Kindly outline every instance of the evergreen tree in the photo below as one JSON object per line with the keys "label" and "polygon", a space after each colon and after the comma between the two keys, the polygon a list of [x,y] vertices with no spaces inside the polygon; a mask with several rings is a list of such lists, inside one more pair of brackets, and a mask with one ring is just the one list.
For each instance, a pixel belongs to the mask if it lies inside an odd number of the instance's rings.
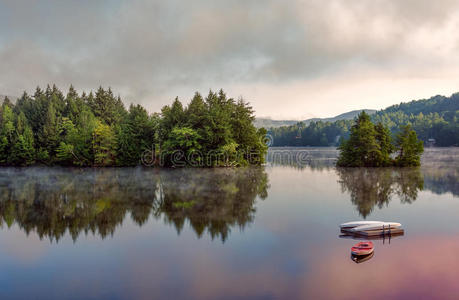
{"label": "evergreen tree", "polygon": [[[165,142],[162,149],[164,156],[166,160],[166,164],[176,166],[183,166],[188,163],[187,160],[191,156],[193,152],[197,152],[201,149],[201,145],[198,142],[200,138],[196,131],[191,128],[187,127],[174,127],[170,133],[167,140]],[[202,157],[198,155],[197,160],[192,162],[200,165]]]}
{"label": "evergreen tree", "polygon": [[53,103],[51,101],[48,106],[43,126],[41,131],[38,136],[38,140],[40,145],[41,145],[42,149],[48,153],[49,157],[53,157],[56,149],[59,143],[59,129],[60,123],[59,117]]}
{"label": "evergreen tree", "polygon": [[160,144],[167,140],[169,134],[174,127],[180,127],[183,125],[185,117],[183,106],[179,100],[177,96],[171,106],[164,106],[161,111],[161,120],[159,126],[159,134]]}
{"label": "evergreen tree", "polygon": [[[263,162],[267,148],[262,141],[266,132],[262,129],[257,130],[252,123],[254,119],[252,108],[242,100],[236,102],[221,90],[217,94],[210,91],[206,100],[197,92],[188,106],[184,107],[177,97],[170,106],[165,106],[160,113],[150,115],[141,105],[131,105],[127,112],[119,96],[115,97],[110,89],[106,90],[100,87],[95,94],[91,92],[80,96],[72,85],[65,96],[55,85],[48,85],[44,91],[39,86],[32,97],[25,92],[14,105],[6,99],[3,103],[0,112],[0,164],[27,165],[35,162],[39,163],[84,166],[122,166],[139,164],[146,150],[152,150],[155,160],[162,152],[167,158],[166,164],[171,164],[173,159],[171,154],[178,150],[186,154],[199,150],[205,155],[192,162],[184,161],[192,165],[196,162],[202,163],[206,157],[210,157],[210,165],[230,165],[259,164]],[[224,155],[226,160],[220,160],[218,155]]]}
{"label": "evergreen tree", "polygon": [[380,152],[381,156],[379,158],[381,167],[382,166],[389,166],[393,164],[392,160],[391,155],[394,151],[394,146],[392,143],[391,133],[390,133],[389,129],[380,123],[379,123],[375,126],[376,134],[376,139],[380,147]]}
{"label": "evergreen tree", "polygon": [[411,129],[411,126],[407,125],[408,126],[403,126],[401,132],[397,135],[396,142],[396,150],[398,154],[395,160],[397,166],[420,166],[420,157],[424,150],[422,141],[418,140],[417,136],[415,131]]}
{"label": "evergreen tree", "polygon": [[15,133],[11,143],[12,144],[11,151],[8,157],[8,164],[20,165],[22,166],[31,164],[34,162],[35,154],[33,134],[31,129],[27,122],[26,117],[22,111],[18,116],[16,122],[15,129]]}
{"label": "evergreen tree", "polygon": [[81,141],[81,136],[72,121],[69,118],[65,117],[62,120],[62,124],[60,130],[61,140],[58,147],[56,151],[56,158],[60,163],[68,165],[84,165],[82,158],[80,158],[76,151],[76,149]]}
{"label": "evergreen tree", "polygon": [[[380,123],[374,126],[366,112],[362,112],[356,121],[356,123],[351,129],[350,139],[343,141],[339,148],[340,152],[337,165],[341,167],[375,167],[390,166],[395,163],[398,166],[416,166],[420,165],[420,157],[423,151],[423,145],[422,141],[418,140],[415,132],[408,126],[402,127],[402,131],[397,135],[396,146],[393,145],[389,130]],[[390,155],[396,150],[398,155],[394,162]]]}
{"label": "evergreen tree", "polygon": [[90,106],[96,117],[100,118],[104,122],[109,125],[114,125],[120,122],[126,111],[122,102],[120,98],[115,98],[110,88],[106,91],[100,86],[93,98],[91,93],[90,98],[88,102]]}
{"label": "evergreen tree", "polygon": [[13,138],[15,129],[14,124],[14,115],[10,105],[4,102],[2,106],[1,115],[1,119],[0,142],[0,164],[6,164],[9,156],[11,152],[11,148],[13,144]]}
{"label": "evergreen tree", "polygon": [[135,165],[139,163],[142,154],[145,150],[150,149],[156,141],[154,135],[155,125],[145,109],[139,105],[131,105],[129,109],[129,113],[122,124],[118,127],[117,138],[118,152],[117,163],[119,165]]}
{"label": "evergreen tree", "polygon": [[94,164],[97,166],[109,166],[114,164],[116,156],[116,138],[112,128],[98,120],[96,122],[96,126],[94,130],[93,137]]}
{"label": "evergreen tree", "polygon": [[32,131],[29,126],[26,126],[22,134],[18,134],[15,139],[12,147],[11,152],[8,158],[8,163],[21,166],[31,165],[34,161],[35,155],[35,151],[33,143],[33,135]]}
{"label": "evergreen tree", "polygon": [[376,137],[376,132],[375,127],[371,121],[369,115],[363,111],[359,115],[354,126],[352,126],[349,140],[345,141],[339,148],[341,151],[337,164],[338,166],[355,167],[365,167],[382,166],[382,161],[381,147],[378,143]]}
{"label": "evergreen tree", "polygon": [[1,103],[10,107],[10,108],[14,106],[13,105],[11,101],[8,96],[5,96],[3,100],[3,103]]}

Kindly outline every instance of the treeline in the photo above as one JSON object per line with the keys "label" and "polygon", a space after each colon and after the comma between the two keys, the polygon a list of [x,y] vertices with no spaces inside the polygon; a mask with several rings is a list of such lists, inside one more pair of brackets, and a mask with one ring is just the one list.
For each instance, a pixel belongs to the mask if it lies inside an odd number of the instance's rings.
{"label": "treeline", "polygon": [[[380,123],[389,128],[393,136],[400,131],[403,126],[410,125],[415,131],[418,137],[426,143],[431,139],[435,139],[435,146],[459,146],[459,92],[449,97],[437,96],[424,100],[413,101],[389,107],[372,115],[371,120],[376,123]],[[353,124],[353,120],[342,120],[334,122],[312,122],[307,126],[301,122],[291,126],[286,126],[270,129],[269,132],[273,137],[273,146],[335,146],[339,145],[341,139],[346,139],[349,137],[350,129]]]}
{"label": "treeline", "polygon": [[177,98],[170,106],[165,106],[160,113],[149,114],[143,106],[131,104],[127,110],[120,97],[115,96],[110,89],[106,90],[101,87],[95,92],[78,94],[72,85],[65,96],[56,86],[48,87],[44,90],[37,88],[34,94],[30,96],[25,92],[14,104],[5,97],[0,110],[0,165],[29,165],[34,164],[88,166],[132,166],[142,163],[142,157],[148,156],[148,163],[168,166],[175,165],[212,166],[258,164],[262,163],[266,149],[263,139],[266,131],[257,129],[251,124],[254,118],[252,109],[245,101],[228,98],[222,90],[218,93],[210,92],[205,99],[197,92],[186,108]]}

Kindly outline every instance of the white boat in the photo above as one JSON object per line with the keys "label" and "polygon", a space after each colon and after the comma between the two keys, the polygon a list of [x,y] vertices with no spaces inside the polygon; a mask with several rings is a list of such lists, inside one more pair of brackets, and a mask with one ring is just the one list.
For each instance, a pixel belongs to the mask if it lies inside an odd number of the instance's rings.
{"label": "white boat", "polygon": [[379,223],[363,225],[351,228],[350,231],[358,232],[367,231],[377,231],[382,230],[397,229],[401,227],[401,223],[391,222],[382,222],[380,223]]}
{"label": "white boat", "polygon": [[356,227],[370,225],[382,224],[386,222],[380,221],[352,221],[354,222],[349,222],[341,224],[340,227],[342,229],[350,229]]}

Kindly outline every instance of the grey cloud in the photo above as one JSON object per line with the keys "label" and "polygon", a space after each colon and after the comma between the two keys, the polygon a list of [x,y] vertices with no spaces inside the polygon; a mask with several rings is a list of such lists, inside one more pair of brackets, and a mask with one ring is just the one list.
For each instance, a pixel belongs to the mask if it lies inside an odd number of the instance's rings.
{"label": "grey cloud", "polygon": [[[330,76],[363,68],[382,70],[396,66],[409,69],[418,64],[449,64],[441,55],[430,53],[430,41],[426,40],[425,45],[414,39],[421,30],[436,32],[456,20],[459,1],[445,0],[441,3],[427,0],[373,0],[322,1],[316,0],[263,1],[257,0],[152,1],[142,0],[120,1],[17,1],[7,0],[0,3],[0,86],[2,93],[16,94],[24,89],[31,89],[38,84],[53,82],[65,87],[72,83],[82,89],[94,88],[99,85],[110,86],[130,99],[157,109],[159,104],[150,102],[171,90],[218,84],[222,86],[245,83],[270,83],[306,80],[320,76]],[[444,41],[447,45],[458,41]],[[421,52],[414,53],[416,46]]]}

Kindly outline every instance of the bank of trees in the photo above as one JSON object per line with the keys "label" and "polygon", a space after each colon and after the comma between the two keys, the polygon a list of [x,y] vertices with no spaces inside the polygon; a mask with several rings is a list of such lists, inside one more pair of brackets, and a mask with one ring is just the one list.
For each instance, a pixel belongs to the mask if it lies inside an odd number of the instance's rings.
{"label": "bank of trees", "polygon": [[[426,142],[430,139],[435,139],[435,146],[459,146],[459,93],[449,97],[437,96],[424,100],[419,100],[392,106],[377,112],[371,116],[371,120],[375,123],[381,123],[388,128],[393,136],[400,132],[405,125],[410,125],[417,135],[422,141]],[[349,137],[350,129],[353,124],[353,120],[342,120],[334,122],[312,122],[307,125],[301,122],[294,125],[270,129],[270,133],[273,137],[274,142],[273,146],[335,146],[339,145],[341,139],[345,139]]]}
{"label": "bank of trees", "polygon": [[418,140],[416,133],[412,130],[410,125],[403,126],[401,130],[397,135],[395,141],[392,141],[391,134],[388,128],[381,123],[375,124],[370,120],[370,116],[363,111],[356,120],[354,125],[351,127],[349,139],[343,141],[339,147],[340,154],[338,158],[337,165],[341,167],[374,167],[399,166],[403,167],[410,166],[420,166],[420,157],[424,149],[422,141]]}
{"label": "bank of trees", "polygon": [[252,124],[254,118],[252,109],[245,101],[228,98],[222,90],[218,93],[210,92],[205,99],[197,92],[186,108],[177,98],[170,106],[165,106],[160,113],[149,114],[143,106],[131,104],[127,110],[119,96],[115,96],[111,90],[100,88],[95,92],[78,94],[72,86],[65,96],[56,86],[48,87],[44,90],[37,88],[33,95],[24,94],[13,104],[8,98],[4,99],[0,109],[0,165],[29,165],[34,164],[86,166],[131,166],[140,164],[146,150],[151,158],[151,164],[209,166],[259,164],[263,162],[266,146],[263,142],[263,136],[267,133],[262,129],[257,130]]}

